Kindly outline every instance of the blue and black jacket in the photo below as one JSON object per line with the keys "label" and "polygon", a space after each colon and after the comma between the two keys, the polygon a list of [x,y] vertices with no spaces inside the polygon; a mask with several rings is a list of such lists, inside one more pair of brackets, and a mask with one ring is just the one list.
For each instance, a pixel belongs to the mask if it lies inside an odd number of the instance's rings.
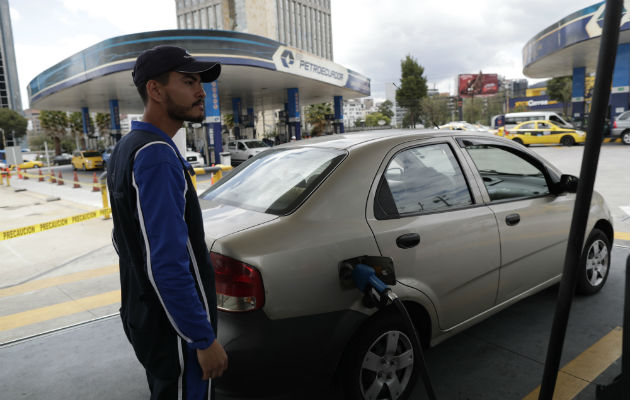
{"label": "blue and black jacket", "polygon": [[109,161],[107,179],[112,207],[114,227],[112,240],[119,255],[120,275],[122,296],[120,313],[125,331],[139,359],[146,369],[155,375],[168,377],[177,372],[165,366],[164,359],[180,360],[182,343],[193,349],[208,348],[216,338],[216,300],[214,274],[205,242],[202,218],[196,192],[189,175],[193,170],[183,158],[169,136],[149,123],[133,121],[131,130],[116,146]]}

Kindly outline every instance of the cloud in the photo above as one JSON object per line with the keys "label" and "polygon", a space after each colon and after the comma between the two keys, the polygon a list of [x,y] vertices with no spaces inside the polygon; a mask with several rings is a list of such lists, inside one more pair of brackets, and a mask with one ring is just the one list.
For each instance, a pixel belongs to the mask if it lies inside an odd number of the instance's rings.
{"label": "cloud", "polygon": [[62,0],[63,6],[73,17],[79,17],[83,15],[90,19],[105,21],[113,26],[122,34],[155,30],[172,29],[176,29],[177,25],[176,20],[176,11],[175,2],[171,0],[134,1],[124,0],[92,1],[78,0]]}

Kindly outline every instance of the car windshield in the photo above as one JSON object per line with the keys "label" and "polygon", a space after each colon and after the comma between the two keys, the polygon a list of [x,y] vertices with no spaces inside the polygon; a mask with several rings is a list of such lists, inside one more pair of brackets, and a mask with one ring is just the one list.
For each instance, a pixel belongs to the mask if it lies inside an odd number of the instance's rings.
{"label": "car windshield", "polygon": [[270,147],[265,143],[261,141],[249,141],[244,144],[249,148],[266,148]]}
{"label": "car windshield", "polygon": [[97,157],[102,155],[99,152],[95,151],[85,151],[87,152],[83,152],[83,156],[86,157]]}
{"label": "car windshield", "polygon": [[200,196],[200,201],[211,201],[246,209],[278,215],[288,214],[294,210],[340,162],[347,153],[339,150],[315,148],[290,148],[269,150],[262,153],[243,164]]}

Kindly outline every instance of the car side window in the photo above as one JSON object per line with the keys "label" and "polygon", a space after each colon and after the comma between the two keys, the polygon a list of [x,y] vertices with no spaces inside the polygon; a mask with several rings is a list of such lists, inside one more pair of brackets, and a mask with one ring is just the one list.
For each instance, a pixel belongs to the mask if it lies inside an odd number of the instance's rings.
{"label": "car side window", "polygon": [[618,118],[620,120],[626,120],[630,118],[630,112],[624,112],[626,113],[622,113]]}
{"label": "car side window", "polygon": [[396,154],[387,167],[384,176],[386,182],[397,211],[399,215],[438,211],[472,204],[472,198],[464,176],[450,147],[446,144],[436,144],[408,149]]}
{"label": "car side window", "polygon": [[246,150],[246,148],[244,144],[240,142],[239,142],[237,146],[238,146],[238,150],[244,150],[242,151]]}
{"label": "car side window", "polygon": [[555,122],[559,124],[563,125],[563,122],[557,117],[553,115],[551,115],[550,117],[549,115],[549,120],[553,122]]}
{"label": "car side window", "polygon": [[228,144],[228,148],[230,148],[235,149],[236,147],[236,143],[234,142],[229,142]]}
{"label": "car side window", "polygon": [[466,149],[473,160],[486,188],[492,202],[540,196],[546,195],[550,193],[543,171],[526,159],[520,156],[515,152],[509,151],[505,148],[488,145],[468,145]]}
{"label": "car side window", "polygon": [[524,124],[518,129],[536,129],[534,121],[529,123]]}

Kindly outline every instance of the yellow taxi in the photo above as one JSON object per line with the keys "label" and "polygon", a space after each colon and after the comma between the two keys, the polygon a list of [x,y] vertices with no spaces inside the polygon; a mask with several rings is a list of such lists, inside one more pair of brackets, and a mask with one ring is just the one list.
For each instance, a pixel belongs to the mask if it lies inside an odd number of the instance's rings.
{"label": "yellow taxi", "polygon": [[86,170],[97,169],[103,169],[103,159],[101,153],[97,151],[78,151],[80,150],[74,152],[72,157],[71,162],[75,170],[78,169]]}
{"label": "yellow taxi", "polygon": [[520,123],[512,128],[507,130],[500,128],[496,134],[525,145],[538,144],[561,144],[565,146],[572,146],[572,145],[585,142],[586,136],[585,132],[573,129],[560,127],[549,120],[533,120]]}
{"label": "yellow taxi", "polygon": [[[20,169],[39,168],[43,167],[43,163],[41,161],[33,160],[25,160],[25,161],[17,165]],[[9,167],[12,169],[16,169],[16,164],[14,164]]]}

